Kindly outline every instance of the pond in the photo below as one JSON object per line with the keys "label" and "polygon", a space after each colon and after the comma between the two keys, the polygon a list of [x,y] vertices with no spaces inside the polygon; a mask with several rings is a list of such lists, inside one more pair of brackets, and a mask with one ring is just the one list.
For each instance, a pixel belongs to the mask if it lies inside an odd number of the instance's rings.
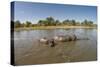
{"label": "pond", "polygon": [[[15,64],[18,65],[36,64],[43,64],[58,63],[71,62],[88,61],[92,61],[97,60],[97,29],[53,29],[49,30],[29,30],[25,31],[27,30],[21,31],[14,31],[14,42],[15,58]],[[79,38],[89,38],[89,40],[79,40],[67,42],[61,42],[57,43],[57,44],[55,47],[51,47],[43,44],[39,42],[39,39],[45,37],[49,39],[50,38],[52,38],[57,35],[65,35],[70,34],[70,35],[74,33]]]}

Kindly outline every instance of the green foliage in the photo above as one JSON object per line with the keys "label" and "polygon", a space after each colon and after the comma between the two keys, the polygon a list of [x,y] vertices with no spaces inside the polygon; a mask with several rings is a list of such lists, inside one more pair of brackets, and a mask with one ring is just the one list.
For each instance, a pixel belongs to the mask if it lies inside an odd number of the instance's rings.
{"label": "green foliage", "polygon": [[25,27],[29,27],[33,24],[29,21],[26,21],[25,26]]}
{"label": "green foliage", "polygon": [[54,24],[55,25],[60,25],[61,24],[59,20],[56,20]]}
{"label": "green foliage", "polygon": [[76,22],[76,26],[80,26],[81,25],[80,22]]}
{"label": "green foliage", "polygon": [[47,25],[53,25],[55,21],[54,21],[53,17],[47,17],[46,19],[47,23],[46,21]]}
{"label": "green foliage", "polygon": [[71,20],[67,19],[68,20],[64,20],[63,23],[63,24],[68,25],[74,25],[75,26],[77,24],[75,20]]}
{"label": "green foliage", "polygon": [[38,23],[39,24],[41,25],[43,22],[43,20],[39,20]]}
{"label": "green foliage", "polygon": [[55,25],[55,21],[53,17],[48,17],[44,20],[39,20],[38,24],[40,25],[47,26]]}
{"label": "green foliage", "polygon": [[22,23],[18,20],[14,22],[12,20],[11,23],[12,25],[13,23],[15,28],[23,27],[27,27],[40,26],[53,26],[62,25],[75,26],[98,26],[92,22],[94,21],[89,21],[85,19],[81,24],[81,22],[77,22],[73,19],[71,20],[67,19],[61,22],[57,19],[56,20],[52,17],[47,17],[47,18],[43,20],[39,20],[37,24],[33,24],[29,21],[24,22],[26,23]]}
{"label": "green foliage", "polygon": [[25,23],[23,23],[22,22],[21,27],[25,27]]}
{"label": "green foliage", "polygon": [[19,20],[18,20],[14,22],[14,27],[16,28],[21,27],[21,24]]}
{"label": "green foliage", "polygon": [[66,19],[68,20],[64,20],[62,23],[66,25],[70,25],[70,23],[71,25],[70,20]]}
{"label": "green foliage", "polygon": [[72,20],[71,23],[71,25],[75,26],[76,25],[76,21],[74,20]]}
{"label": "green foliage", "polygon": [[93,25],[93,21],[89,21],[85,19],[81,24],[87,26],[92,26]]}

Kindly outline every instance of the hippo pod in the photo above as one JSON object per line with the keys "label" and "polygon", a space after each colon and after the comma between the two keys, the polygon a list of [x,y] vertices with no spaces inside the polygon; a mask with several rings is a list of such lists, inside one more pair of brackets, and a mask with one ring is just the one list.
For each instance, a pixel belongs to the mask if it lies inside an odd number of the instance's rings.
{"label": "hippo pod", "polygon": [[75,35],[67,35],[63,36],[61,35],[59,36],[55,36],[53,39],[56,41],[62,42],[73,41],[77,40],[77,36]]}
{"label": "hippo pod", "polygon": [[63,35],[55,36],[51,39],[47,39],[46,37],[40,39],[39,42],[42,43],[43,43],[52,47],[54,47],[57,43],[58,42],[66,42],[79,40],[88,40],[88,38],[76,38],[78,37],[74,34],[72,35]]}

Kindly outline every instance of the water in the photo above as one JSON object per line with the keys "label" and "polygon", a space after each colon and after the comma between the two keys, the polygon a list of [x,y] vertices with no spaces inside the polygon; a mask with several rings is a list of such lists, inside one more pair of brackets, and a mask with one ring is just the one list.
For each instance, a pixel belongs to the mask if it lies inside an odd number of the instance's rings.
{"label": "water", "polygon": [[[41,64],[56,63],[71,62],[88,61],[93,61],[97,59],[97,30],[95,29],[54,29],[50,30],[36,30],[20,31],[15,31],[14,34],[14,40],[15,56],[15,64],[18,65],[35,64]],[[52,38],[56,35],[60,35],[73,34],[73,33],[77,35],[78,38],[89,38],[89,40],[80,40],[68,42],[65,42],[57,43],[55,47],[51,47],[47,45],[40,43],[39,44],[39,39],[45,37],[49,38],[48,39]]]}

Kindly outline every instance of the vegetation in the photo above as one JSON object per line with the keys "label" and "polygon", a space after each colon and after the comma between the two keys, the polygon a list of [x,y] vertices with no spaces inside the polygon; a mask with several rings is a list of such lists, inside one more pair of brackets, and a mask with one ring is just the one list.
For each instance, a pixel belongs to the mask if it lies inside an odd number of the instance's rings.
{"label": "vegetation", "polygon": [[21,27],[21,23],[18,19],[15,23],[14,21],[14,27],[16,28]]}
{"label": "vegetation", "polygon": [[92,21],[84,20],[85,21],[80,24],[87,26],[92,26],[93,24],[93,22]]}
{"label": "vegetation", "polygon": [[[74,19],[71,20],[67,19],[61,22],[58,20],[56,20],[52,17],[48,17],[44,20],[39,20],[37,24],[32,24],[32,22],[28,21],[27,21],[24,23],[22,23],[18,20],[14,22],[13,20],[12,23],[14,23],[14,28],[24,28],[22,27],[26,28],[27,26],[27,28],[31,27],[36,27],[37,28],[42,27],[40,28],[49,27],[58,27],[56,28],[63,26],[69,27],[76,26],[82,26],[80,27],[85,26],[86,27],[87,26],[92,27],[96,27],[97,25],[93,23],[95,22],[88,20],[86,20],[86,19],[82,22],[75,21]],[[34,29],[35,29],[36,28],[34,28]]]}

